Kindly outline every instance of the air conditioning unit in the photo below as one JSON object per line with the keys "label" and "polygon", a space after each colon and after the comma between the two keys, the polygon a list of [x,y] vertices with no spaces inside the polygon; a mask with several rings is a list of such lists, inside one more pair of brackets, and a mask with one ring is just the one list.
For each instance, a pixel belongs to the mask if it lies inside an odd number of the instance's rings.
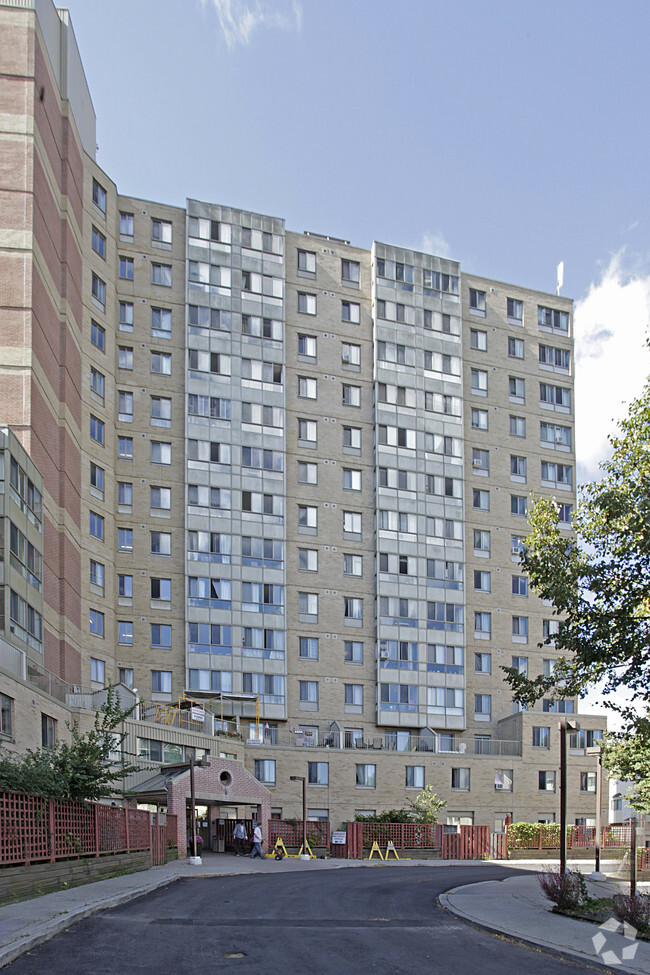
{"label": "air conditioning unit", "polygon": [[80,686],[77,685],[73,685],[72,690],[74,694],[79,694],[81,693],[81,689]]}
{"label": "air conditioning unit", "polygon": [[381,649],[379,653],[380,660],[381,659],[389,659],[389,651],[386,649]]}
{"label": "air conditioning unit", "polygon": [[482,463],[480,460],[476,459],[474,459],[473,462],[473,467],[479,468],[482,467]]}

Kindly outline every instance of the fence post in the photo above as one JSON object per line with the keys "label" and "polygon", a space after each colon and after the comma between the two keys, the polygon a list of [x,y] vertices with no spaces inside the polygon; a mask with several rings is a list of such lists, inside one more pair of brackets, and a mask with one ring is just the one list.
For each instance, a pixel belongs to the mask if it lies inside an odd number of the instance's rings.
{"label": "fence post", "polygon": [[[55,846],[55,826],[54,805],[54,801],[51,797],[48,801],[48,826],[50,850],[50,863],[54,863],[56,851]],[[29,862],[29,854],[27,851],[27,857],[25,861],[26,866]],[[26,847],[26,851],[30,848]]]}
{"label": "fence post", "polygon": [[100,853],[99,821],[99,804],[94,802],[93,807],[94,831],[95,853],[95,857],[99,857]]}
{"label": "fence post", "polygon": [[127,806],[124,806],[125,826],[125,832],[126,850],[127,854],[131,852],[130,845],[129,819],[129,810]]}

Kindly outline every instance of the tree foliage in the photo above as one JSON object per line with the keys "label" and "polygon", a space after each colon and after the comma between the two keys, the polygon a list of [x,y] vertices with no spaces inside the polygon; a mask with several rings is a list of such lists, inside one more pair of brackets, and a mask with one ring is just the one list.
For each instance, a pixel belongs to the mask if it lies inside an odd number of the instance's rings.
{"label": "tree foliage", "polygon": [[71,742],[59,741],[53,747],[27,751],[24,755],[7,754],[0,755],[0,790],[17,791],[54,798],[67,798],[79,800],[96,800],[116,793],[115,783],[125,775],[141,770],[140,766],[126,765],[122,762],[116,764],[111,761],[111,753],[120,750],[127,732],[116,730],[134,709],[121,709],[118,694],[109,686],[106,701],[96,713],[93,728],[85,734],[80,734],[78,722],[67,723],[71,738]]}
{"label": "tree foliage", "polygon": [[[650,381],[639,398],[631,404],[627,418],[621,422],[618,435],[610,437],[611,458],[600,465],[604,478],[581,488],[571,534],[559,525],[557,504],[554,499],[540,498],[533,504],[529,518],[530,530],[522,556],[522,567],[529,575],[532,587],[543,599],[550,600],[558,617],[559,631],[545,641],[559,658],[552,675],[531,677],[517,673],[513,668],[504,668],[516,700],[529,705],[542,697],[563,698],[578,695],[597,683],[602,689],[605,704],[620,711],[632,727],[639,704],[646,708],[650,703]],[[617,704],[607,697],[621,688],[627,693],[628,704]]]}
{"label": "tree foliage", "polygon": [[650,813],[650,719],[647,714],[637,720],[634,732],[611,733],[606,737],[603,750],[603,765],[612,777],[631,782],[633,787],[625,794],[625,801],[638,812]]}
{"label": "tree foliage", "polygon": [[438,798],[431,786],[427,785],[410,803],[409,807],[389,810],[377,814],[369,815],[355,814],[355,821],[374,823],[400,823],[433,824],[438,823],[438,811],[446,805],[446,801]]}

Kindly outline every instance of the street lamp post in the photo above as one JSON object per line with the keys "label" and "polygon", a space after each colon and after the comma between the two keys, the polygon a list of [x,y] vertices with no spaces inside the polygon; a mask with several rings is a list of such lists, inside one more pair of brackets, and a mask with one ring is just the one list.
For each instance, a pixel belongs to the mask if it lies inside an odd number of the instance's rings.
{"label": "street lamp post", "polygon": [[601,831],[602,827],[601,820],[602,790],[602,753],[600,745],[586,748],[587,755],[588,754],[597,756],[596,787],[596,823],[595,846],[595,870],[590,874],[590,879],[595,880],[602,880],[606,879],[604,874],[600,871],[601,849]]}
{"label": "street lamp post", "polygon": [[302,832],[303,836],[302,841],[302,849],[303,851],[301,859],[309,859],[309,855],[307,852],[307,828],[306,824],[307,820],[306,782],[306,776],[290,776],[290,780],[295,781],[301,781],[302,785],[302,821],[303,825]]}
{"label": "street lamp post", "polygon": [[567,808],[567,731],[579,730],[579,723],[564,718],[559,724],[560,736],[560,874],[566,873],[566,850]]}

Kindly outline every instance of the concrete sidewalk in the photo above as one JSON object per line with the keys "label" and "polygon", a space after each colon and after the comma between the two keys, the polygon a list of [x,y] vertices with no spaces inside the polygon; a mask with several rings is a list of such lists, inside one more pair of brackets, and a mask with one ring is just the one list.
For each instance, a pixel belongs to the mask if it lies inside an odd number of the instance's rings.
{"label": "concrete sidewalk", "polygon": [[[243,856],[204,854],[202,866],[191,866],[188,860],[176,861],[144,871],[103,880],[0,907],[0,968],[84,918],[127,902],[182,878],[340,869],[383,869],[456,867],[468,861],[412,860],[368,861],[335,859],[303,861],[292,859],[277,861],[270,857],[263,861]],[[461,918],[528,943],[577,955],[583,959],[613,964],[596,951],[592,939],[599,931],[595,925],[550,914],[550,904],[541,895],[536,876],[522,875],[501,881],[477,883],[451,891],[440,898],[444,906]],[[650,943],[635,942],[635,958],[616,968],[650,975]],[[615,950],[621,958],[624,947],[630,948],[631,942],[620,935],[608,933],[605,950]],[[547,869],[538,861],[504,861],[502,866],[525,871]],[[597,887],[609,894],[617,886],[610,881]],[[495,861],[473,862],[476,867],[495,865]],[[584,869],[584,863],[571,865]]]}
{"label": "concrete sidewalk", "polygon": [[[541,892],[537,876],[526,874],[499,881],[481,882],[451,890],[439,898],[441,904],[456,916],[489,930],[536,947],[575,956],[584,962],[597,963],[621,971],[633,972],[637,975],[650,975],[650,942],[635,940],[616,931],[614,922],[606,927],[552,913],[552,905]],[[628,893],[629,886],[610,880],[595,882],[587,879],[587,887],[592,897],[609,897],[618,892]],[[573,869],[584,869],[583,863],[568,864]],[[534,869],[540,871],[545,868],[537,862]]]}

